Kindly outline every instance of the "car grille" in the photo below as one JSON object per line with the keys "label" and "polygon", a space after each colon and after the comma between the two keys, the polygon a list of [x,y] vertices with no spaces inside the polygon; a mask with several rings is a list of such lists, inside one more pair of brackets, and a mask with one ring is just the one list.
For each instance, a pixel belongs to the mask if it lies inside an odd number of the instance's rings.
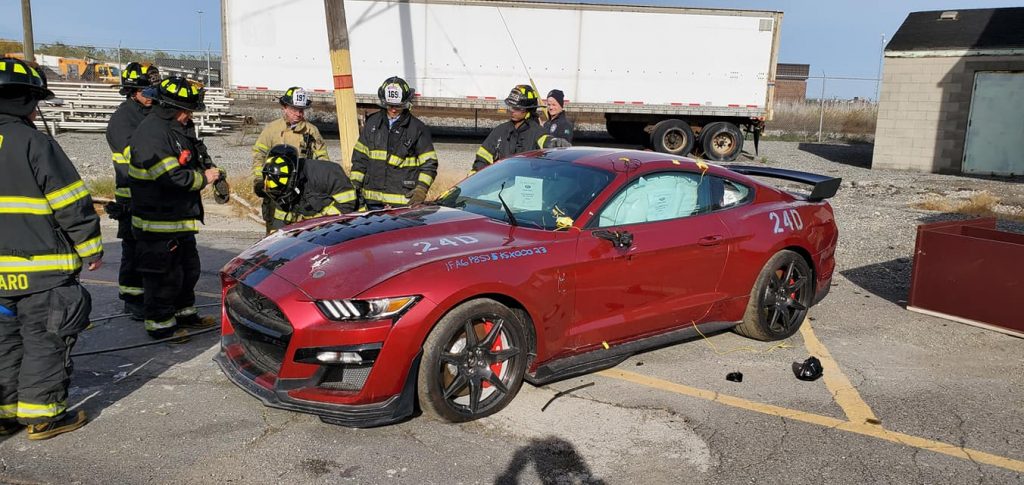
{"label": "car grille", "polygon": [[325,374],[318,387],[326,389],[336,390],[357,391],[361,390],[372,368],[372,365],[347,365],[343,366],[332,366]]}
{"label": "car grille", "polygon": [[227,292],[225,306],[228,316],[243,347],[249,360],[262,372],[277,373],[283,361],[293,329],[290,323],[277,306],[270,300],[244,284],[238,284]]}

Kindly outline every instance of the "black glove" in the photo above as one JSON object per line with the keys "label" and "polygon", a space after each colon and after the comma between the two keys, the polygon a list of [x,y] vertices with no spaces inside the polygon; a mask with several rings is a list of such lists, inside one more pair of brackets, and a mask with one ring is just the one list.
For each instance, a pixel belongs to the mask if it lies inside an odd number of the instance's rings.
{"label": "black glove", "polygon": [[109,218],[113,220],[120,220],[128,215],[127,207],[123,204],[119,202],[114,201],[109,203],[104,206],[104,209]]}
{"label": "black glove", "polygon": [[224,170],[220,170],[220,177],[214,182],[213,189],[215,202],[219,204],[227,204],[230,200],[230,188],[226,177],[226,173]]}
{"label": "black glove", "polygon": [[253,182],[253,191],[256,196],[265,199],[268,197],[264,189],[264,181],[261,179],[255,179]]}

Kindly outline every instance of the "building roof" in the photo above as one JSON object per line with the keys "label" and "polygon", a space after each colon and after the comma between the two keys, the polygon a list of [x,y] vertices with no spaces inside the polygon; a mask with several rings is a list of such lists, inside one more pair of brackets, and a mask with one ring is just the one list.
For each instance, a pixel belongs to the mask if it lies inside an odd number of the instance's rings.
{"label": "building roof", "polygon": [[808,64],[798,64],[778,63],[776,75],[777,79],[800,80],[805,81],[809,77],[810,65]]}
{"label": "building roof", "polygon": [[911,12],[885,48],[885,52],[898,51],[978,50],[1024,48],[1024,7],[1005,8]]}

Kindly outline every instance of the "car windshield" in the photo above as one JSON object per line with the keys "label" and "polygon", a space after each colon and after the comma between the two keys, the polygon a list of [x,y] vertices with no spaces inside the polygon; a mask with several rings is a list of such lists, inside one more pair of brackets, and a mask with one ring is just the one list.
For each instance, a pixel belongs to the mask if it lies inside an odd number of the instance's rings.
{"label": "car windshield", "polygon": [[501,221],[510,222],[506,212],[502,206],[502,198],[513,214],[517,225],[552,230],[571,222],[563,218],[576,219],[597,195],[608,185],[614,174],[603,170],[574,164],[570,162],[535,158],[510,158],[501,161],[483,170],[449,190],[436,202],[440,205],[459,209],[478,214]]}

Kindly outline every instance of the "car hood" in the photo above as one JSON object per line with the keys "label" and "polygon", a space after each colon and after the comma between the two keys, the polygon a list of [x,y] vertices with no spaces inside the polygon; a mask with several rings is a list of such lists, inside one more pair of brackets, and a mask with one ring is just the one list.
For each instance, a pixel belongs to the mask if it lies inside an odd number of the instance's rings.
{"label": "car hood", "polygon": [[422,265],[488,250],[503,248],[511,244],[510,227],[506,224],[469,212],[436,206],[400,209],[318,219],[290,227],[263,240],[239,255],[229,266],[235,276],[267,271],[297,286],[312,299],[337,298],[350,298],[396,275]]}

